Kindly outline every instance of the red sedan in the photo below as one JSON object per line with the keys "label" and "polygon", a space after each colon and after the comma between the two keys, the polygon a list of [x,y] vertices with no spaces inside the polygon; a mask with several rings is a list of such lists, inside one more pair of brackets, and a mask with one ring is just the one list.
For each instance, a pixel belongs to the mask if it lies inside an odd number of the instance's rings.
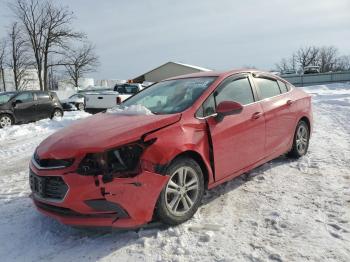
{"label": "red sedan", "polygon": [[146,224],[155,219],[171,225],[179,224],[191,218],[199,207],[204,191],[212,188],[283,154],[297,158],[307,153],[312,125],[311,97],[302,91],[279,77],[263,72],[251,70],[236,70],[222,73],[209,72],[186,75],[168,79],[153,85],[138,93],[124,102],[122,108],[142,108],[133,112],[129,110],[102,113],[89,117],[55,133],[42,142],[36,150],[30,164],[30,184],[32,192],[32,198],[39,211],[60,221],[65,224],[79,226],[109,226],[121,228],[132,228]]}

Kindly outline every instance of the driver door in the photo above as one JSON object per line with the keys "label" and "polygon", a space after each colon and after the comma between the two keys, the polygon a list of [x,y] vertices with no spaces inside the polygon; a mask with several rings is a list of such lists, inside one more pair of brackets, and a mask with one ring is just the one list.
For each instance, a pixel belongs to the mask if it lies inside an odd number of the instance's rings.
{"label": "driver door", "polygon": [[215,170],[215,179],[218,181],[239,171],[250,166],[263,158],[265,154],[265,121],[262,108],[259,102],[255,102],[255,96],[251,85],[251,81],[248,75],[237,75],[224,80],[217,89],[206,101],[203,105],[203,110],[204,114],[212,114],[219,103],[223,101],[234,101],[243,104],[243,109],[240,113],[226,116],[220,121],[213,117],[206,118],[209,128],[212,141]]}

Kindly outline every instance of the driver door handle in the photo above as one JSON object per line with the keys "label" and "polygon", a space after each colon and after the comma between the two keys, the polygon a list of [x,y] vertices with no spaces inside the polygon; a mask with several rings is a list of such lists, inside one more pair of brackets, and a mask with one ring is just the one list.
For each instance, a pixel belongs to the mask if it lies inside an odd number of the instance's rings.
{"label": "driver door handle", "polygon": [[260,118],[263,114],[260,112],[256,112],[252,115],[252,119],[256,119]]}
{"label": "driver door handle", "polygon": [[289,106],[293,104],[293,101],[291,100],[287,100],[286,104]]}

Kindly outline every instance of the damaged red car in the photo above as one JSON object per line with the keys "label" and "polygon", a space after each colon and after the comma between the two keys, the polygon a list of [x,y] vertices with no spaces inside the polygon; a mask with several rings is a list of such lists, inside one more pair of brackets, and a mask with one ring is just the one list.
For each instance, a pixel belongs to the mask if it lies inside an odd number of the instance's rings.
{"label": "damaged red car", "polygon": [[162,81],[147,88],[125,101],[117,110],[112,110],[83,119],[55,133],[43,141],[37,148],[30,163],[30,184],[32,192],[31,197],[39,211],[68,225],[81,226],[107,226],[121,228],[135,228],[155,220],[172,225],[181,223],[191,218],[201,203],[204,191],[212,188],[283,154],[297,158],[307,153],[312,125],[311,96],[278,77],[264,72],[249,70],[237,70],[222,73],[209,72],[180,76]]}

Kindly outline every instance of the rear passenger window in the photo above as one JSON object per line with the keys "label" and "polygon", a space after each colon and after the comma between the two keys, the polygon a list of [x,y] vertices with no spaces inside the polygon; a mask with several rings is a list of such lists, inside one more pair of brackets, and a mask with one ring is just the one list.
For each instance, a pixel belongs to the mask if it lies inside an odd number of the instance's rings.
{"label": "rear passenger window", "polygon": [[288,88],[286,84],[279,80],[277,81],[279,86],[282,93],[288,92]]}
{"label": "rear passenger window", "polygon": [[278,84],[277,81],[275,81],[263,78],[255,78],[255,80],[260,91],[261,97],[263,99],[275,96],[281,94],[281,92]]}
{"label": "rear passenger window", "polygon": [[50,100],[50,97],[48,93],[44,92],[37,92],[36,94],[37,100],[43,101],[47,101]]}
{"label": "rear passenger window", "polygon": [[216,97],[216,105],[223,101],[233,101],[241,103],[243,105],[248,104],[254,102],[254,99],[251,87],[248,78],[241,78],[243,79],[238,79],[231,82],[226,83],[218,92],[217,96]]}

